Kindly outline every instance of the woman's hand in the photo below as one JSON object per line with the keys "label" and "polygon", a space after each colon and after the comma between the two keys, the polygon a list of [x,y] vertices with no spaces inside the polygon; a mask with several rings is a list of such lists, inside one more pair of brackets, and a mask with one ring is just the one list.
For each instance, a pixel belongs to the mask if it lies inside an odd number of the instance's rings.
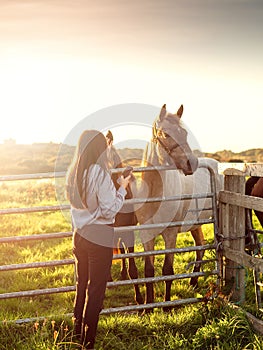
{"label": "woman's hand", "polygon": [[130,181],[131,177],[131,173],[132,174],[131,172],[129,176],[128,174],[128,176],[124,178],[122,174],[118,179],[118,181],[119,185],[125,189],[126,189]]}

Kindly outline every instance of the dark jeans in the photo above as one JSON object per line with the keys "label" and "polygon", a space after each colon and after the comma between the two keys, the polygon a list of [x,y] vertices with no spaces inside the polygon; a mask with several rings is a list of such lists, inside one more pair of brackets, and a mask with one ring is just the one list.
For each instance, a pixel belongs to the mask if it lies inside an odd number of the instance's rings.
{"label": "dark jeans", "polygon": [[[74,232],[73,241],[73,252],[75,257],[76,279],[76,293],[74,307],[75,329],[75,333],[81,334],[81,341],[89,349],[94,348],[96,334],[100,311],[101,311],[105,294],[106,284],[110,274],[113,252],[112,248],[99,245],[89,241],[81,236],[78,232]],[[101,228],[103,230],[103,224]]]}

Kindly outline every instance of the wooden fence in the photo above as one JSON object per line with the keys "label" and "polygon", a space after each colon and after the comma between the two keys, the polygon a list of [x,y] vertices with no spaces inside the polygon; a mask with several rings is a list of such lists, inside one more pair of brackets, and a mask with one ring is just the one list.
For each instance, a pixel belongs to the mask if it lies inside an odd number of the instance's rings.
{"label": "wooden fence", "polygon": [[246,165],[243,171],[235,169],[226,169],[224,172],[225,177],[224,186],[224,191],[219,192],[219,229],[220,245],[222,249],[222,263],[221,267],[222,273],[222,280],[226,288],[230,288],[231,294],[231,300],[237,302],[245,302],[245,281],[246,269],[253,269],[255,282],[256,298],[259,307],[261,305],[259,274],[263,272],[263,261],[260,255],[256,256],[248,254],[245,250],[246,216],[246,209],[250,209],[263,211],[263,199],[245,195],[245,185],[247,176],[258,176],[263,177],[263,164]]}

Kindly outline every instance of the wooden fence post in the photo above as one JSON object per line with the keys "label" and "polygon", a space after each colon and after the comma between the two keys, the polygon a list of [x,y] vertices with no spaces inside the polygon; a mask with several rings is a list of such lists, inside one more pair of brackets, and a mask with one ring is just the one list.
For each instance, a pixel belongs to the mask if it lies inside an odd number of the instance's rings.
{"label": "wooden fence post", "polygon": [[[243,254],[245,247],[245,209],[239,206],[225,203],[220,205],[220,231],[224,237],[224,246],[235,250]],[[236,302],[237,301],[243,302],[245,298],[245,271],[244,267],[226,258],[225,259],[225,268],[224,273],[225,285],[227,289],[231,289],[231,300]],[[245,178],[244,173],[233,169],[227,169],[224,173],[225,177],[224,186],[224,190],[244,194],[245,192]]]}

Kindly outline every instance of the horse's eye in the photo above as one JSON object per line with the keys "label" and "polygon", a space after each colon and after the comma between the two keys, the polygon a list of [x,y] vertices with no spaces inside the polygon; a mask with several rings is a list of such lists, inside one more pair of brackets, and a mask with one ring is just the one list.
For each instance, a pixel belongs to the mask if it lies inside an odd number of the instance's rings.
{"label": "horse's eye", "polygon": [[171,136],[165,132],[163,132],[164,139],[165,138],[169,138]]}

